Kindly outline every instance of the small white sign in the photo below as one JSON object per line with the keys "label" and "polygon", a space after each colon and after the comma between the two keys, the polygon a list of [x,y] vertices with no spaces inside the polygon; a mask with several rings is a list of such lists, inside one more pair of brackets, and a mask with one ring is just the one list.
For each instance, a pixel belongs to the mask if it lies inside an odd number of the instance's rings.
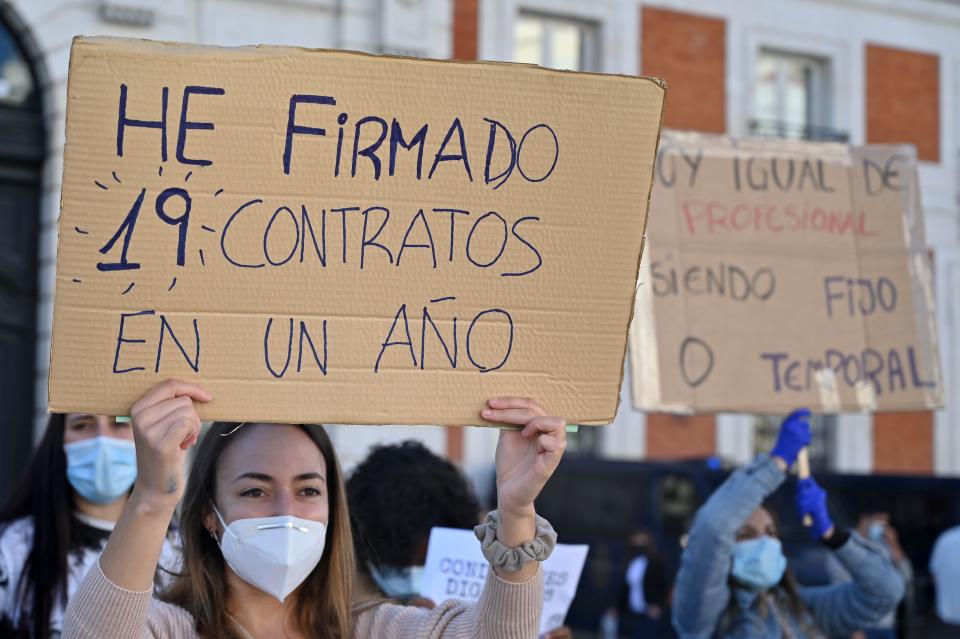
{"label": "small white sign", "polygon": [[[443,528],[433,528],[431,533],[420,595],[437,602],[453,598],[474,603],[480,597],[490,566],[482,554],[479,542],[470,530]],[[562,625],[576,592],[589,547],[585,545],[566,545],[558,544],[551,555],[543,564],[545,575],[544,607],[541,615],[540,630],[541,635]]]}

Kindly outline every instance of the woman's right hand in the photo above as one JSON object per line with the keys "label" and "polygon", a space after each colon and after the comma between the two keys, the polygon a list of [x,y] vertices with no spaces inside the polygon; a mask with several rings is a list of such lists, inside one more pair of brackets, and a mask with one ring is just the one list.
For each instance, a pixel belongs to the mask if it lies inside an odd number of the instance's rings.
{"label": "woman's right hand", "polygon": [[775,444],[770,453],[771,458],[782,460],[787,471],[793,465],[802,449],[810,444],[811,436],[809,421],[811,414],[810,409],[801,408],[794,411],[783,421]]}
{"label": "woman's right hand", "polygon": [[153,387],[131,408],[131,414],[137,458],[137,477],[134,488],[134,493],[138,499],[154,504],[175,506],[183,494],[186,451],[197,441],[200,431],[200,419],[195,407],[194,401],[205,402],[212,400],[212,396],[200,386],[177,380],[167,380]]}

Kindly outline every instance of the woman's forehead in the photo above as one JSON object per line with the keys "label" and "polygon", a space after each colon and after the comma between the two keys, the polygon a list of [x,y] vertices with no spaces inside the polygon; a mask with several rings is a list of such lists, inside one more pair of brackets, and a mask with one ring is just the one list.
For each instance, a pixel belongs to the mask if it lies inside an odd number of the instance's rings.
{"label": "woman's forehead", "polygon": [[218,474],[224,472],[255,472],[276,477],[294,476],[308,472],[318,472],[325,475],[326,465],[321,451],[310,437],[298,426],[256,423],[258,424],[246,424],[230,437],[237,437],[225,449],[220,459]]}
{"label": "woman's forehead", "polygon": [[770,513],[765,508],[761,507],[756,509],[744,523],[744,526],[748,526],[758,531],[762,532],[776,528],[774,519]]}

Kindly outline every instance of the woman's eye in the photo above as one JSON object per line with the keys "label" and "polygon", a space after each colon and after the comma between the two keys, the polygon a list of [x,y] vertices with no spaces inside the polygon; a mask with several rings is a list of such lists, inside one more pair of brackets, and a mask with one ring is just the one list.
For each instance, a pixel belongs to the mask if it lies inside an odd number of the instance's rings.
{"label": "woman's eye", "polygon": [[304,496],[313,497],[322,495],[319,489],[311,487],[307,487],[309,488],[304,488],[301,492]]}
{"label": "woman's eye", "polygon": [[251,488],[241,492],[241,497],[260,497],[264,495],[264,491],[260,488]]}

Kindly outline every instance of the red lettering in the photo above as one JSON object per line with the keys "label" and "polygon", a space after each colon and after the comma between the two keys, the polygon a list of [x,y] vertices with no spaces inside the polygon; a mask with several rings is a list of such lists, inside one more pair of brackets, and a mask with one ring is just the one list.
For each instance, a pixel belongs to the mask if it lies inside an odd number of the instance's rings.
{"label": "red lettering", "polygon": [[708,226],[712,235],[715,231],[715,227],[717,227],[729,230],[726,218],[726,209],[720,202],[712,202],[707,205],[707,210]]}
{"label": "red lettering", "polygon": [[858,214],[858,222],[856,232],[861,236],[868,237],[872,237],[877,235],[876,231],[868,230],[866,223],[866,212],[861,210]]}
{"label": "red lettering", "polygon": [[682,206],[684,216],[687,226],[688,232],[692,235],[696,235],[696,225],[695,221],[699,218],[703,216],[702,212],[698,215],[693,215],[690,210],[691,206],[695,206],[699,203],[691,201],[683,201]]}
{"label": "red lettering", "polygon": [[[730,217],[731,225],[735,230],[740,231],[747,227],[750,213],[749,205],[743,204],[738,204],[732,209]],[[741,217],[741,213],[747,219],[741,223],[739,221]]]}

